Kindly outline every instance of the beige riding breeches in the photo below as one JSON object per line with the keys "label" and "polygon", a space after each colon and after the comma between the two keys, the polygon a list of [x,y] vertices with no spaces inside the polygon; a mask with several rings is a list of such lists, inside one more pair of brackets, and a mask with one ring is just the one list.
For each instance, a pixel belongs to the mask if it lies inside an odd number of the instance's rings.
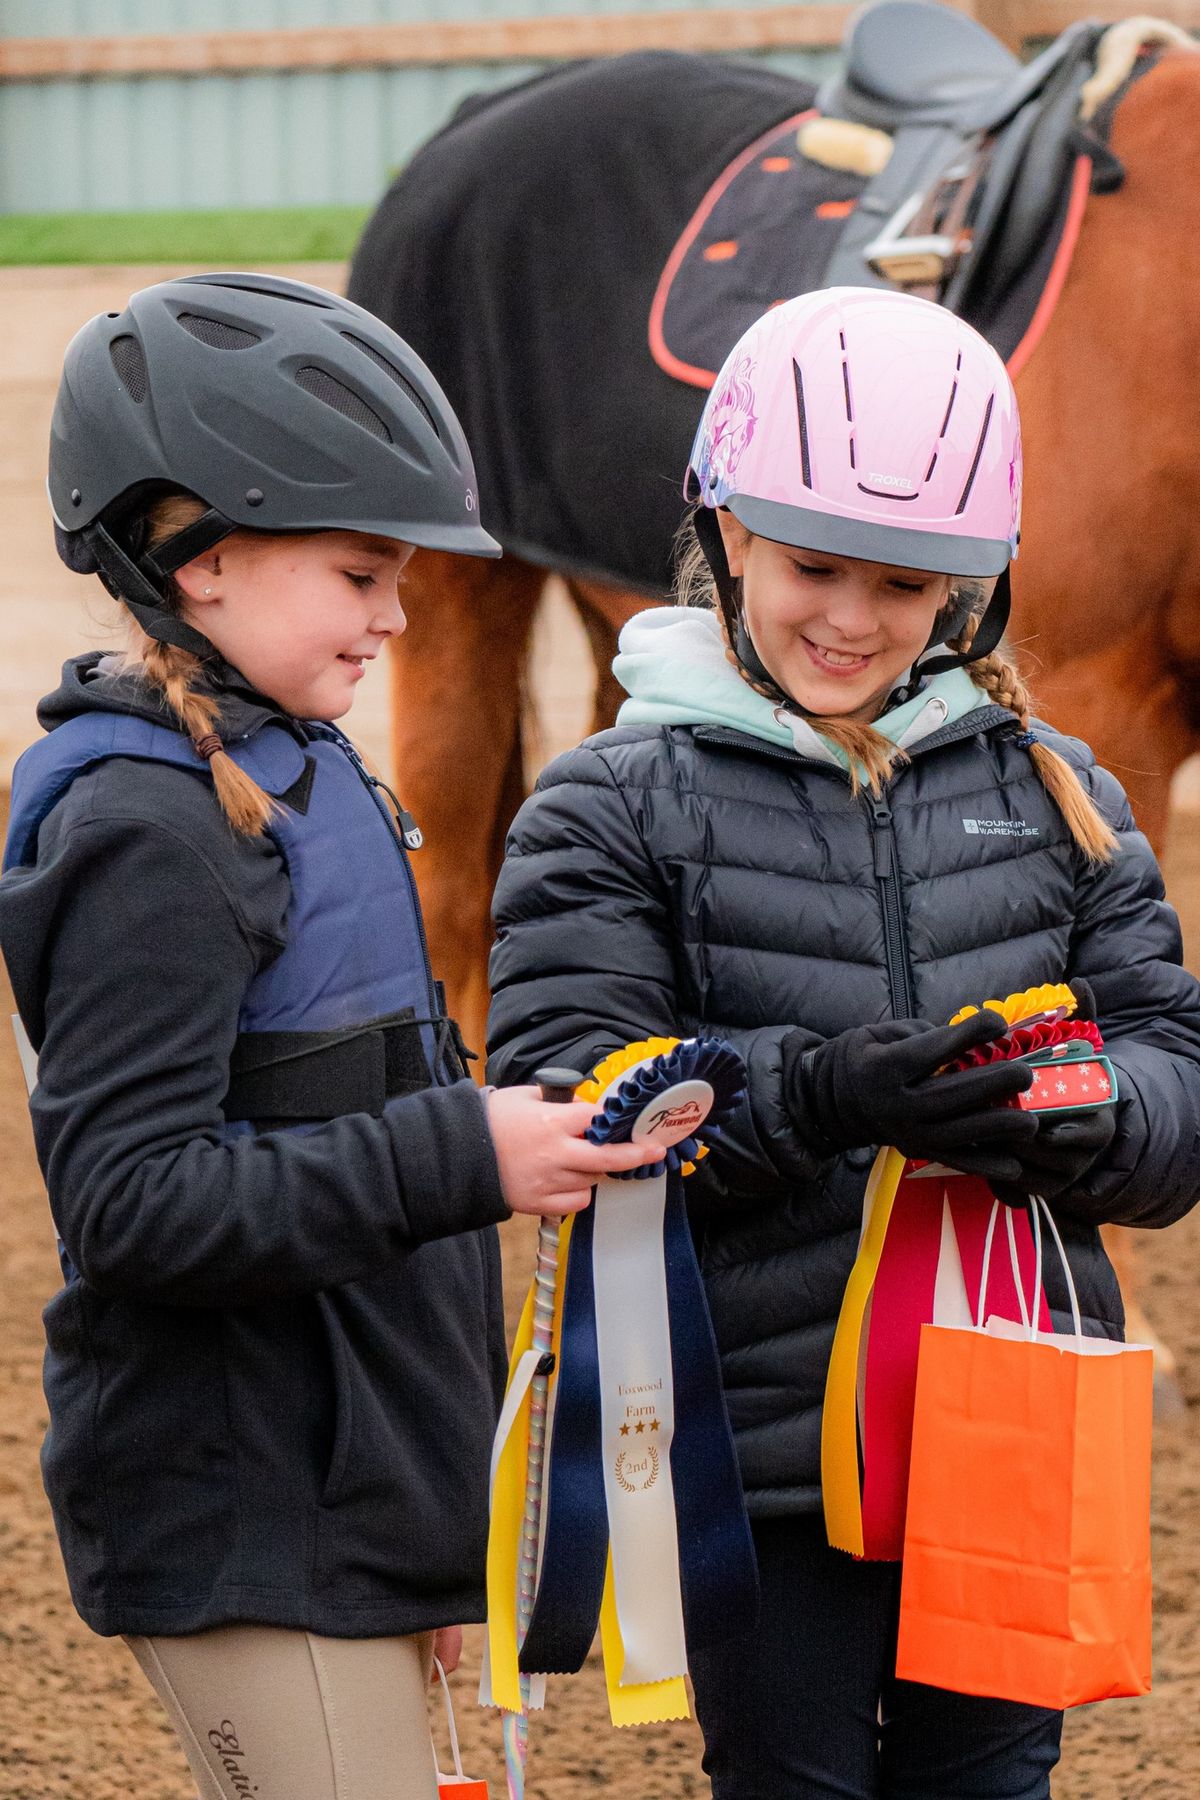
{"label": "beige riding breeches", "polygon": [[157,1693],[180,1740],[202,1800],[438,1800],[426,1702],[433,1650],[433,1636],[338,1640],[301,1631],[237,1624],[185,1637],[129,1637],[125,1640]]}

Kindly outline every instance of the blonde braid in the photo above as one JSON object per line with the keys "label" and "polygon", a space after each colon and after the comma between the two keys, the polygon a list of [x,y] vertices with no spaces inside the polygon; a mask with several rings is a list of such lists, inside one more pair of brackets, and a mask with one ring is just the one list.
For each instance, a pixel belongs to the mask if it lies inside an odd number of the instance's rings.
{"label": "blonde braid", "polygon": [[[130,639],[122,663],[123,668],[141,676],[148,684],[159,689],[200,755],[208,761],[218,802],[234,832],[248,836],[261,835],[280,810],[277,804],[232,758],[223,747],[215,729],[220,713],[219,698],[198,688],[203,668],[199,658],[186,650],[152,639],[130,619]],[[203,503],[190,495],[179,493],[160,498],[148,511],[148,547],[153,550],[206,511]],[[177,613],[182,595],[172,581],[168,591],[169,611]]]}
{"label": "blonde braid", "polygon": [[[1030,732],[1031,696],[1017,669],[998,650],[967,666],[971,679],[996,704],[1012,712],[1021,725],[1022,732],[1030,736],[1029,752],[1045,789],[1062,814],[1077,845],[1092,863],[1110,862],[1118,847],[1117,837],[1088,796],[1073,768],[1059,755]],[[974,616],[952,647],[959,650],[969,649],[979,623],[978,616]]]}

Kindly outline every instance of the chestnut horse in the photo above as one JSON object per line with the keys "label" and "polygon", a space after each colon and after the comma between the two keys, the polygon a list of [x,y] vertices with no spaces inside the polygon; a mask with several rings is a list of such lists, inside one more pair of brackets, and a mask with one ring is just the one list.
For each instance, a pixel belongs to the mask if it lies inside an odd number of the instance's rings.
{"label": "chestnut horse", "polygon": [[[1200,748],[1200,189],[1200,55],[1178,46],[1131,86],[1113,116],[1111,143],[1127,174],[1118,191],[1090,197],[1066,282],[1043,338],[1017,379],[1026,455],[1025,518],[1010,639],[1031,667],[1039,711],[1061,729],[1085,738],[1126,786],[1143,830],[1162,846],[1173,770]],[[409,566],[410,624],[394,655],[394,753],[405,802],[427,826],[418,872],[434,960],[470,1042],[483,1040],[490,902],[507,826],[523,796],[522,695],[532,626],[547,569],[511,552],[495,564],[421,552]],[[545,484],[552,487],[583,442],[595,475],[575,498],[580,516],[610,520],[614,546],[623,545],[629,442],[664,437],[653,478],[679,480],[703,397],[653,370],[644,345],[649,288],[634,297],[587,283],[592,223],[585,203],[571,225],[558,217],[548,251],[560,272],[580,268],[585,289],[570,301],[588,327],[577,370],[550,371],[536,363],[539,290],[523,295],[529,328],[522,336],[496,327],[501,314],[473,264],[455,292],[449,258],[443,332],[409,302],[410,279],[423,253],[419,230],[400,235],[403,258],[384,285],[360,257],[350,294],[411,338],[432,363],[476,443],[489,431],[489,396],[465,384],[453,356],[466,330],[504,359],[517,387],[555,379],[574,386],[575,439],[541,442]],[[594,553],[557,558],[588,631],[597,667],[594,730],[612,724],[619,695],[608,669],[620,624],[664,591],[665,541],[634,587],[626,557],[601,563]],[[492,497],[482,480],[482,518],[510,546],[539,541],[522,520],[522,493]],[[514,177],[501,155],[471,175],[486,211]],[[534,265],[530,244],[510,240],[492,282],[522,280]],[[530,241],[539,237],[538,185],[526,170],[521,200]],[[455,159],[455,122],[417,158],[427,176],[430,158]],[[407,176],[401,176],[368,229],[367,245],[386,208],[404,214]],[[806,104],[803,83],[794,108],[781,93],[777,120]],[[631,219],[625,255],[638,256],[638,220]],[[591,172],[599,198],[607,173],[599,158]],[[522,90],[526,109],[539,104],[537,82]],[[693,207],[682,197],[675,232],[681,231]],[[589,405],[589,390],[609,389],[607,404]],[[489,121],[483,109],[471,118],[477,135]],[[645,117],[647,139],[662,123]]]}

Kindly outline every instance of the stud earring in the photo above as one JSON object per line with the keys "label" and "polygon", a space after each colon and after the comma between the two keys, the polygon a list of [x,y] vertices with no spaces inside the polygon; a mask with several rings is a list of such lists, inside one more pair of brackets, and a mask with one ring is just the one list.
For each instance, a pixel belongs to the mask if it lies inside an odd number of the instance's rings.
{"label": "stud earring", "polygon": [[213,590],[211,586],[206,586],[203,590],[204,597],[208,597],[212,595]]}

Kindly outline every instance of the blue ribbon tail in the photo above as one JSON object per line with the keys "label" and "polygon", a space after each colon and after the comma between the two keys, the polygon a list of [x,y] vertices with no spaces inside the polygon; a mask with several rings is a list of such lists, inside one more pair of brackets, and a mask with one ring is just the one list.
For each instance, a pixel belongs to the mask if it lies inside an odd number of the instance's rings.
{"label": "blue ribbon tail", "polygon": [[675,1424],[670,1458],[675,1496],[685,1637],[689,1652],[708,1647],[754,1626],[760,1604],[757,1564],[721,1381],[719,1357],[686,1210],[681,1176],[668,1177],[664,1238],[674,1389]]}
{"label": "blue ribbon tail", "polygon": [[560,1360],[546,1492],[541,1573],[533,1612],[518,1660],[522,1673],[577,1673],[588,1655],[598,1625],[607,1563],[609,1536],[601,1444],[601,1408],[593,1274],[594,1206],[576,1215],[569,1250],[561,1332]]}

